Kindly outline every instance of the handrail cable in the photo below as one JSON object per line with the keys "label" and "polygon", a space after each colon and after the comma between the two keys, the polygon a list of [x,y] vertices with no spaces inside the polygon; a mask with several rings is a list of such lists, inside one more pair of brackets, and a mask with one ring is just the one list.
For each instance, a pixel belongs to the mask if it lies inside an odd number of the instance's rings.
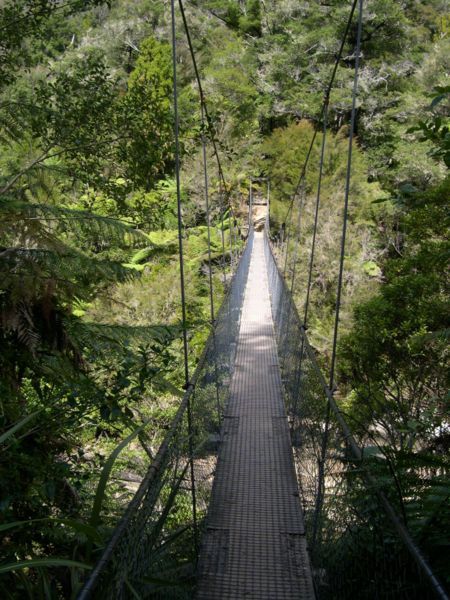
{"label": "handrail cable", "polygon": [[[175,0],[171,0],[172,67],[173,67],[173,100],[174,122],[175,150],[175,162],[177,209],[178,241],[179,251],[180,286],[182,317],[185,388],[187,389],[192,385],[189,380],[188,344],[187,333],[186,301],[184,267],[182,215],[180,172],[179,116],[178,111],[177,66],[176,25]],[[196,554],[198,554],[198,535],[197,512],[194,466],[193,460],[192,423],[191,398],[189,397],[187,408],[189,444],[191,488],[193,517],[194,547]]]}

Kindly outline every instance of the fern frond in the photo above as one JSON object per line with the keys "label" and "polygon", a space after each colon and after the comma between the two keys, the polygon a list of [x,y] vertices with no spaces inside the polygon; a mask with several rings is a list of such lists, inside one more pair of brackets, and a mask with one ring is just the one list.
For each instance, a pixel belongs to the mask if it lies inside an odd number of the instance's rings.
{"label": "fern frond", "polygon": [[73,340],[75,340],[79,347],[85,347],[98,349],[99,342],[104,342],[108,344],[121,345],[133,341],[140,343],[145,343],[156,342],[162,345],[168,345],[174,340],[180,338],[182,331],[180,325],[160,325],[140,326],[113,325],[81,321],[82,320],[71,317],[65,319],[66,328]]}
{"label": "fern frond", "polygon": [[61,202],[61,198],[63,195],[63,187],[61,182],[55,173],[45,168],[41,169],[36,169],[33,173],[33,177],[29,183],[29,187],[24,192],[25,199],[31,204],[38,205],[46,204],[53,205],[57,205]]}
{"label": "fern frond", "polygon": [[12,102],[2,104],[0,115],[0,143],[7,145],[13,142],[17,142],[25,136],[26,132],[26,126],[22,121],[20,112],[17,109],[17,104]]}
{"label": "fern frond", "polygon": [[89,297],[93,291],[114,283],[128,282],[139,275],[135,270],[127,268],[118,262],[90,257],[81,252],[64,245],[59,251],[36,248],[9,248],[0,253],[0,268],[1,288],[13,290],[19,287],[17,294],[22,298],[44,295],[51,281],[55,291],[65,291],[66,302],[72,297]]}
{"label": "fern frond", "polygon": [[36,203],[27,202],[9,198],[3,199],[0,205],[0,211],[2,218],[9,222],[14,219],[13,225],[17,228],[27,226],[37,221],[51,229],[52,234],[61,233],[70,233],[76,238],[81,240],[88,239],[117,245],[124,244],[129,246],[141,243],[148,243],[148,237],[142,232],[135,229],[129,224],[113,218],[94,214],[87,211]]}

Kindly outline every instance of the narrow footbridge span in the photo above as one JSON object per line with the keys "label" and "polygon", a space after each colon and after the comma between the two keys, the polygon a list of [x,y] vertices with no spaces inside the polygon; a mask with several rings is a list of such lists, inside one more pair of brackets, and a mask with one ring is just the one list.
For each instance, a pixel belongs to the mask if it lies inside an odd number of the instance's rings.
{"label": "narrow footbridge span", "polygon": [[[161,438],[155,457],[151,451],[139,488],[116,524],[103,524],[112,527],[108,542],[91,548],[97,564],[80,587],[79,600],[150,600],[277,600],[317,598],[327,600],[406,600],[449,599],[440,578],[418,545],[396,491],[398,487],[386,461],[376,459],[367,450],[370,441],[362,432],[356,439],[335,394],[337,345],[342,291],[345,284],[344,269],[358,91],[358,72],[362,55],[363,0],[353,0],[309,148],[291,197],[284,200],[287,211],[272,240],[269,215],[261,215],[261,203],[253,213],[252,183],[271,182],[259,172],[249,176],[248,234],[245,230],[243,195],[226,182],[215,128],[209,113],[182,0],[170,0],[174,93],[173,99],[184,380],[183,399],[170,398],[171,405],[179,408]],[[330,102],[337,73],[349,45],[355,42],[347,168],[340,189],[342,224],[331,357],[326,376],[307,337],[310,292],[314,269]],[[182,19],[196,77],[200,103],[204,203],[209,250],[200,267],[209,279],[210,307],[209,337],[192,373],[191,334],[187,317],[183,254],[184,232],[180,175],[180,150],[178,120],[176,3]],[[306,177],[317,155],[313,231],[308,263],[299,267],[299,248],[303,242],[302,220],[312,182]],[[214,274],[219,254],[221,259],[223,300],[218,312],[215,306]],[[296,278],[298,270],[307,282],[302,317],[297,313]],[[220,230],[222,248],[214,257],[211,248],[211,229]],[[217,176],[210,187],[208,165],[212,156],[217,164]],[[145,441],[146,427],[153,428],[150,421],[138,431]],[[253,227],[264,226],[264,231],[255,232]],[[340,83],[339,99],[345,89]]]}
{"label": "narrow footbridge span", "polygon": [[314,597],[312,578],[306,545],[305,530],[283,395],[281,376],[272,314],[264,247],[263,233],[255,233],[247,283],[245,290],[235,364],[222,429],[222,441],[204,538],[200,554],[198,600],[254,599],[308,599]]}

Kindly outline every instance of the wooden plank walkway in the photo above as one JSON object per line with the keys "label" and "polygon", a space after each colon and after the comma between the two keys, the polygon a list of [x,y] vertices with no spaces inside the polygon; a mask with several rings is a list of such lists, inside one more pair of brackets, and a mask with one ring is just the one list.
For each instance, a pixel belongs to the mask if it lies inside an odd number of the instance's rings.
{"label": "wooden plank walkway", "polygon": [[295,473],[287,420],[283,402],[282,387],[271,309],[264,252],[262,233],[255,233],[255,237],[243,307],[234,374],[231,383],[231,394],[224,420],[221,446],[208,517],[207,529],[202,542],[199,565],[198,600],[291,600],[314,599],[314,594],[304,532],[304,527]]}

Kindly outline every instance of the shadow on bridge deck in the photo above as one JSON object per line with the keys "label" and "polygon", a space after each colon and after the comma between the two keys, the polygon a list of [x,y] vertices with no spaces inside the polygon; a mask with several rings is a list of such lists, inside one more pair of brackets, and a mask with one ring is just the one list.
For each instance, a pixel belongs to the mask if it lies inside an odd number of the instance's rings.
{"label": "shadow on bridge deck", "polygon": [[234,374],[231,383],[230,397],[222,429],[222,442],[207,523],[207,529],[202,542],[199,565],[198,600],[256,599],[261,600],[314,599],[312,580],[306,546],[304,527],[282,392],[282,385],[272,318],[262,234],[256,232],[244,301]]}

